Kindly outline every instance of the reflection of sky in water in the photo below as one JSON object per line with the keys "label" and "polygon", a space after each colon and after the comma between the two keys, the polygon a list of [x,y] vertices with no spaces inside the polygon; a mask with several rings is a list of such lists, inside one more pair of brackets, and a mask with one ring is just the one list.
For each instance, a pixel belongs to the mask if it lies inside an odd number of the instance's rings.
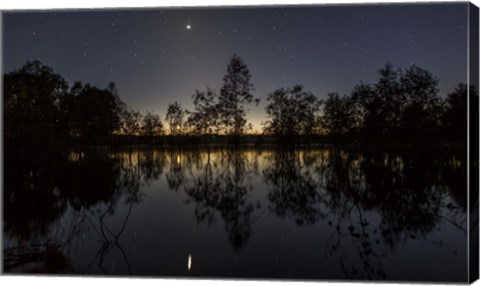
{"label": "reflection of sky in water", "polygon": [[[440,174],[460,171],[461,159],[444,156],[416,161],[398,154],[387,156],[370,156],[344,152],[333,154],[327,148],[287,152],[264,150],[228,152],[212,151],[209,155],[204,151],[147,150],[109,153],[91,157],[92,150],[68,154],[66,166],[75,166],[72,176],[83,173],[84,178],[99,176],[112,176],[119,195],[113,195],[112,201],[99,201],[89,207],[74,208],[69,204],[64,214],[49,225],[45,234],[21,243],[7,228],[4,248],[42,242],[48,237],[50,242],[57,241],[62,243],[61,251],[72,265],[73,271],[93,274],[189,276],[341,279],[357,278],[460,281],[466,278],[466,250],[465,215],[460,204],[449,191],[453,185]],[[112,162],[112,174],[101,174],[89,167],[95,166],[95,160]],[[419,203],[411,208],[407,204],[411,199]],[[81,192],[99,192],[103,190],[85,189]],[[82,170],[89,158],[91,166]],[[373,179],[382,186],[372,186]],[[34,264],[25,264],[24,269],[29,269]],[[139,192],[140,196],[132,196],[130,192]],[[11,271],[23,271],[21,266]],[[65,190],[60,188],[58,196]]]}

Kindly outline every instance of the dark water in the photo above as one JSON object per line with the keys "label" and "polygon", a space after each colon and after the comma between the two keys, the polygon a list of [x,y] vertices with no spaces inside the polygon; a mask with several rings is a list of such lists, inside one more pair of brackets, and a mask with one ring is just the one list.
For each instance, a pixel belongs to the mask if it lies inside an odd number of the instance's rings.
{"label": "dark water", "polygon": [[296,279],[372,279],[434,281],[467,281],[467,208],[465,159],[451,150],[438,150],[434,152],[379,152],[371,154],[320,147],[307,149],[285,150],[274,149],[206,150],[147,149],[128,151],[114,151],[106,149],[89,149],[72,151],[6,153],[4,164],[4,272],[74,273],[79,274],[167,276],[273,278]]}

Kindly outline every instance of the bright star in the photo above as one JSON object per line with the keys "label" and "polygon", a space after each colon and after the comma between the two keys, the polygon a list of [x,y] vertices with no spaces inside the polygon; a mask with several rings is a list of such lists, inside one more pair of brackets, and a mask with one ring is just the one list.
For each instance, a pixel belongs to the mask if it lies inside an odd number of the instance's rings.
{"label": "bright star", "polygon": [[191,25],[187,24],[189,25],[186,25],[186,29],[189,30],[191,29]]}

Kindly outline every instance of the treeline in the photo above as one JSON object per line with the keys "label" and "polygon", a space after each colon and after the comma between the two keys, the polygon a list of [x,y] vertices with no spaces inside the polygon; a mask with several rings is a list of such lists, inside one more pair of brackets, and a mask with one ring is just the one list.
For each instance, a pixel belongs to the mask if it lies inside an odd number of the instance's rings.
{"label": "treeline", "polygon": [[[22,144],[48,144],[55,142],[90,144],[111,144],[117,142],[128,144],[165,142],[158,139],[167,137],[182,138],[178,143],[189,142],[187,138],[210,137],[214,135],[225,135],[237,142],[253,127],[247,120],[248,104],[259,104],[260,99],[254,97],[250,71],[240,56],[232,55],[219,93],[207,86],[202,92],[198,90],[192,95],[194,110],[186,110],[177,102],[168,105],[166,117],[149,112],[143,114],[127,106],[121,99],[113,82],[103,89],[77,81],[70,87],[60,75],[38,61],[30,61],[18,70],[5,74],[4,79],[5,138],[7,143]],[[466,142],[467,124],[467,106],[468,86],[460,83],[445,99],[439,96],[438,84],[439,80],[428,71],[413,65],[405,70],[395,68],[389,63],[378,71],[380,76],[374,84],[357,84],[349,95],[329,94],[322,100],[299,85],[288,88],[280,88],[267,95],[267,104],[265,108],[267,119],[263,124],[263,134],[273,136],[277,142],[298,142],[299,138],[317,141],[340,143],[387,144],[407,142],[415,143],[429,141]],[[471,104],[478,104],[478,92],[470,86]]]}
{"label": "treeline", "polygon": [[44,65],[37,60],[28,62],[22,67],[4,75],[5,121],[5,138],[8,143],[25,145],[58,143],[107,144],[118,142],[132,144],[150,142],[159,142],[158,138],[166,135],[173,136],[193,136],[219,134],[230,135],[237,137],[252,128],[246,119],[246,105],[254,101],[258,104],[259,99],[254,99],[252,94],[253,86],[250,82],[251,74],[241,58],[235,55],[231,57],[219,96],[214,90],[207,87],[206,92],[196,91],[193,96],[194,110],[185,110],[177,101],[169,105],[164,121],[170,126],[165,127],[160,115],[149,112],[144,114],[129,107],[121,100],[113,81],[104,89],[93,86],[87,83],[76,82],[70,87],[62,76],[54,72],[52,68]]}
{"label": "treeline", "polygon": [[[341,96],[336,93],[331,93],[323,103],[323,115],[319,117],[320,124],[334,141],[354,140],[363,143],[383,143],[390,144],[395,142],[406,143],[435,142],[443,141],[461,143],[466,143],[467,129],[467,108],[468,86],[462,83],[458,84],[453,91],[444,98],[439,96],[438,84],[439,80],[428,71],[413,65],[406,70],[396,69],[390,64],[386,64],[379,72],[379,79],[374,84],[360,84],[354,87],[350,95]],[[472,85],[470,88],[471,104],[478,106],[478,93]]]}
{"label": "treeline", "polygon": [[[268,95],[269,103],[266,108],[269,119],[265,124],[264,131],[271,134],[292,137],[301,135],[322,134],[328,137],[330,142],[341,143],[363,143],[367,144],[378,143],[388,144],[410,142],[442,141],[466,143],[467,125],[467,85],[459,84],[445,99],[438,95],[438,80],[429,72],[414,65],[405,70],[396,69],[390,64],[386,64],[379,72],[379,79],[373,84],[360,84],[355,86],[351,94],[342,96],[337,93],[329,93],[326,100],[320,100],[310,92],[304,91],[302,86],[297,85],[290,89],[281,88]],[[478,106],[478,94],[474,87],[469,87],[472,100],[471,104]]]}
{"label": "treeline", "polygon": [[163,131],[163,125],[159,116],[148,112],[144,115],[131,109],[120,99],[115,85],[112,81],[105,90],[86,83],[76,82],[70,88],[64,79],[50,68],[37,61],[30,61],[18,70],[10,72],[4,76],[4,101],[5,135],[6,143],[12,143],[26,145],[36,144],[67,143],[103,144],[112,142],[117,134],[122,134],[134,133],[140,136],[152,136],[161,135]]}

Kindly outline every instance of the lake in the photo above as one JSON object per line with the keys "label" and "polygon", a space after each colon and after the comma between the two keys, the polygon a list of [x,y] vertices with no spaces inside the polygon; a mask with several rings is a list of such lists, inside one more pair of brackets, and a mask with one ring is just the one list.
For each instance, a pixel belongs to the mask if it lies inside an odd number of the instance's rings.
{"label": "lake", "polygon": [[39,152],[4,152],[4,232],[3,237],[4,269],[6,273],[61,273],[122,276],[211,277],[332,280],[369,279],[466,282],[467,276],[467,223],[466,164],[465,155],[450,149],[411,151],[365,152],[321,146],[306,148],[278,148],[200,149],[146,148],[118,150],[106,148],[83,148]]}

